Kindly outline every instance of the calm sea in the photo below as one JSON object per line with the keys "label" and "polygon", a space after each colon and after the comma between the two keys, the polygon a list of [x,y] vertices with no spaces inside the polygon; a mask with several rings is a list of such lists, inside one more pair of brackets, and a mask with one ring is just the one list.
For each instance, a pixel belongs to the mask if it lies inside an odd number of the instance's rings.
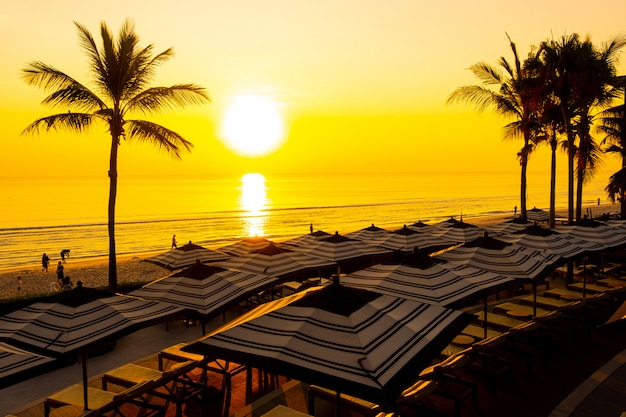
{"label": "calm sea", "polygon": [[[217,248],[249,236],[262,236],[279,241],[308,233],[311,222],[318,231],[348,233],[374,224],[390,230],[420,220],[433,223],[453,216],[471,222],[471,217],[512,213],[519,200],[519,172],[465,173],[440,174],[333,176],[263,176],[259,174],[231,177],[149,179],[145,178],[119,179],[116,234],[117,252],[122,255],[169,250],[172,234],[180,244],[190,241],[211,248]],[[0,189],[5,199],[0,224],[0,269],[38,264],[44,251],[55,261],[62,249],[71,249],[71,260],[106,256],[108,252],[107,221],[108,178],[56,179],[11,178],[0,180]],[[528,207],[548,208],[549,178],[547,173],[529,173]],[[587,204],[606,199],[604,189],[608,173],[600,173],[595,180],[586,185],[584,199]],[[558,183],[557,207],[566,207],[566,183]]]}

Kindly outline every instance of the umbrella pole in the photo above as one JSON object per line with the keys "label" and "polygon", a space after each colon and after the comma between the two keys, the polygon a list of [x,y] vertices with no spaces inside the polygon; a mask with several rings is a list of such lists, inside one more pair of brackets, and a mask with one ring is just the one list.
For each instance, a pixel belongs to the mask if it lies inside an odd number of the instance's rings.
{"label": "umbrella pole", "polygon": [[535,282],[532,283],[533,291],[533,316],[536,316],[537,312],[537,286]]}
{"label": "umbrella pole", "polygon": [[488,323],[487,321],[488,305],[487,296],[486,298],[485,296],[483,305],[484,313],[483,318],[484,316],[483,325],[483,329],[484,339],[488,338],[487,337],[487,327]]}
{"label": "umbrella pole", "polygon": [[336,391],[336,397],[335,401],[336,405],[335,413],[335,417],[340,417],[341,413],[341,395],[340,391]]}
{"label": "umbrella pole", "polygon": [[583,288],[582,295],[584,300],[586,296],[586,280],[587,282],[586,275],[586,258],[583,258]]}
{"label": "umbrella pole", "polygon": [[82,369],[83,385],[84,407],[85,411],[89,410],[88,405],[88,388],[87,365],[87,352],[83,351],[81,354]]}

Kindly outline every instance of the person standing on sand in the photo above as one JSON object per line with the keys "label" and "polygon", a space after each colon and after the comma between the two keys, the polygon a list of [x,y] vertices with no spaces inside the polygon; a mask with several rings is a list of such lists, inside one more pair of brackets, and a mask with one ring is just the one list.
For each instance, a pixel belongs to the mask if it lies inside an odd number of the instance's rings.
{"label": "person standing on sand", "polygon": [[18,276],[17,279],[17,291],[20,292],[22,288],[22,284],[23,284],[21,276]]}
{"label": "person standing on sand", "polygon": [[176,249],[177,247],[176,239],[176,235],[173,235],[172,239],[171,248],[172,249]]}
{"label": "person standing on sand", "polygon": [[48,268],[50,260],[50,259],[46,253],[43,253],[42,260],[42,271],[44,271],[48,272]]}
{"label": "person standing on sand", "polygon": [[57,279],[61,287],[63,286],[64,270],[64,266],[63,266],[61,261],[59,261],[57,265],[57,269],[56,271],[57,275]]}

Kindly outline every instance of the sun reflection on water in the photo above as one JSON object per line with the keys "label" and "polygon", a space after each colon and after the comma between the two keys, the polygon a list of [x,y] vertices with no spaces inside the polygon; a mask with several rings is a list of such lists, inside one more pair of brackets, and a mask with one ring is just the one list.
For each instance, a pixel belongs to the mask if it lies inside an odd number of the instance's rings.
{"label": "sun reflection on water", "polygon": [[239,205],[243,211],[242,216],[243,228],[242,232],[244,236],[263,236],[265,233],[265,226],[267,221],[268,213],[265,211],[268,206],[268,200],[266,191],[265,178],[261,173],[249,173],[242,176],[241,181]]}

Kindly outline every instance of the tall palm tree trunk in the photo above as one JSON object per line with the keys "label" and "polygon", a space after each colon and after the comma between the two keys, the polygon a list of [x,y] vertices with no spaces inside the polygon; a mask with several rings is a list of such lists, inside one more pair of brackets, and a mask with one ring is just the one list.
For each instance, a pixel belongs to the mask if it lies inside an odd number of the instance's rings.
{"label": "tall palm tree trunk", "polygon": [[527,156],[523,154],[521,165],[520,192],[520,216],[523,220],[527,218],[527,205],[526,201],[527,187],[527,181],[526,177],[527,169]]}
{"label": "tall palm tree trunk", "polygon": [[117,189],[117,158],[119,143],[119,137],[112,132],[112,139],[110,155],[110,166],[108,175],[109,175],[110,180],[108,210],[108,225],[109,247],[109,272],[108,276],[109,280],[109,290],[113,292],[117,291],[117,279],[116,256],[115,231],[115,212]]}
{"label": "tall palm tree trunk", "polygon": [[583,185],[585,178],[585,169],[580,167],[577,171],[576,197],[576,218],[579,222],[582,218],[582,203]]}
{"label": "tall palm tree trunk", "polygon": [[575,170],[574,161],[575,154],[574,141],[574,135],[572,131],[569,113],[566,108],[567,104],[562,104],[562,108],[563,120],[566,131],[567,142],[568,178],[568,222],[573,224],[574,218],[574,168]]}
{"label": "tall palm tree trunk", "polygon": [[[620,134],[622,139],[621,142],[622,149],[626,143],[626,87],[623,87],[622,90],[624,97],[624,104],[623,109],[620,120]],[[620,215],[622,219],[626,219],[626,189],[622,193],[620,203]],[[622,152],[622,169],[626,168],[626,155]]]}
{"label": "tall palm tree trunk", "polygon": [[550,185],[549,208],[549,228],[555,228],[555,215],[556,176],[556,157],[557,141],[554,134],[550,141],[551,151]]}

